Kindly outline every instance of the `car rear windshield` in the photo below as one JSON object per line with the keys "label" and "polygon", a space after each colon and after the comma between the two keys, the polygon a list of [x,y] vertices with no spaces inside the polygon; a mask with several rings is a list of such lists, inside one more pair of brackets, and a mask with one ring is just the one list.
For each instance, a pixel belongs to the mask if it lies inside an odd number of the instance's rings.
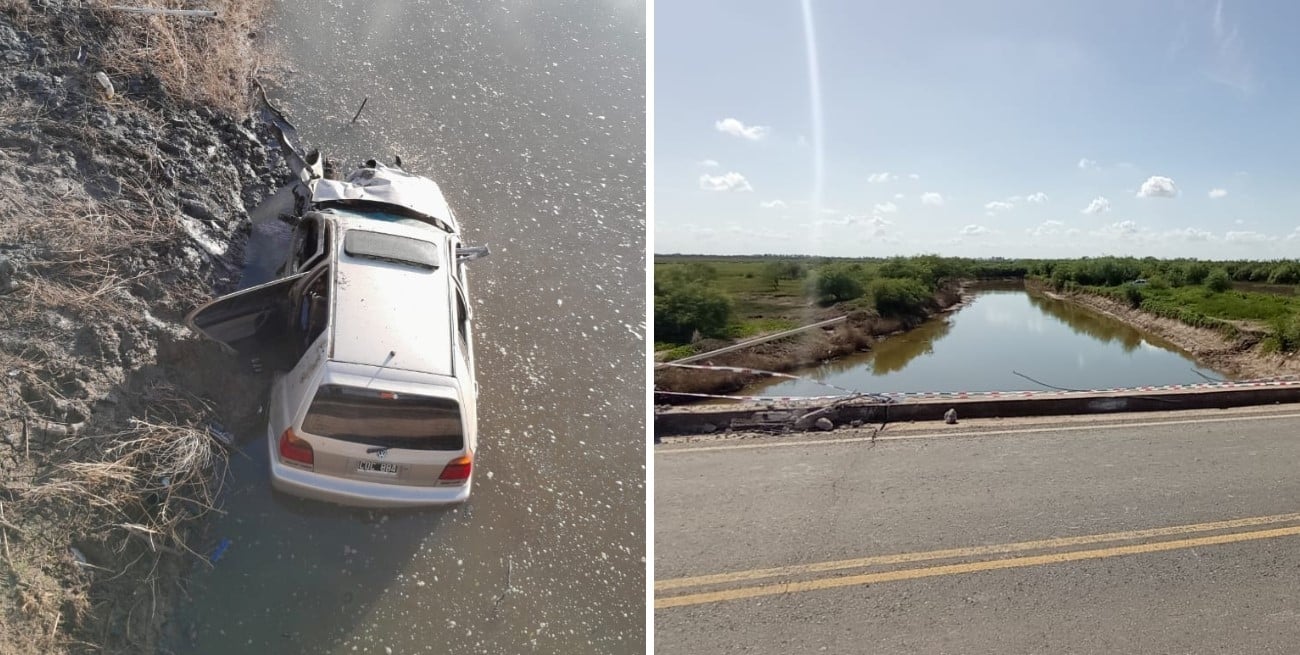
{"label": "car rear windshield", "polygon": [[411,265],[422,268],[435,269],[439,266],[438,249],[436,244],[407,237],[370,231],[353,229],[346,232],[344,239],[344,251],[350,256],[383,260]]}
{"label": "car rear windshield", "polygon": [[464,445],[459,407],[455,400],[407,394],[400,394],[336,385],[324,385],[318,390],[301,428],[307,433],[344,441],[394,448],[424,450],[462,450]]}

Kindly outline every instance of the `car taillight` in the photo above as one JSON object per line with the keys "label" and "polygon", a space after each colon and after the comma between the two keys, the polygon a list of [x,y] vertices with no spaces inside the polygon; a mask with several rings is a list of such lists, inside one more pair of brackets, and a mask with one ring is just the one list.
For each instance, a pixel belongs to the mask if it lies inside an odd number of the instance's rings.
{"label": "car taillight", "polygon": [[472,455],[465,455],[449,462],[442,471],[439,477],[440,483],[461,484],[468,480],[472,472]]}
{"label": "car taillight", "polygon": [[296,435],[290,427],[283,432],[279,440],[279,452],[282,459],[309,467],[314,467],[314,454],[311,445],[306,441]]}

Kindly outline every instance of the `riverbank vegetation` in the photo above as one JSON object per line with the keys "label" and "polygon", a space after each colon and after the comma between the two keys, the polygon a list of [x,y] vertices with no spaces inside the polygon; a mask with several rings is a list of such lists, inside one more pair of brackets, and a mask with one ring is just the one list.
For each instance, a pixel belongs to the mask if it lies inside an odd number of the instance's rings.
{"label": "riverbank vegetation", "polygon": [[655,260],[654,293],[656,351],[684,352],[682,346],[703,339],[739,339],[783,330],[842,314],[860,312],[886,319],[924,317],[934,308],[936,292],[945,284],[958,279],[1022,277],[1028,272],[1022,263],[999,260],[976,260],[930,256],[870,260],[776,257],[716,257],[662,256]]}
{"label": "riverbank vegetation", "polygon": [[656,350],[669,359],[693,353],[690,343],[713,339],[737,339],[781,330],[835,316],[864,311],[884,319],[923,315],[932,307],[935,291],[961,280],[1033,279],[1059,292],[1094,294],[1115,300],[1134,308],[1196,327],[1215,329],[1232,339],[1245,333],[1267,351],[1292,352],[1300,349],[1300,298],[1294,295],[1294,285],[1300,284],[1300,261],[1286,260],[1266,262],[1114,257],[1045,260],[952,258],[932,255],[878,259],[853,259],[779,256],[721,257],[673,255],[655,257],[655,320]]}

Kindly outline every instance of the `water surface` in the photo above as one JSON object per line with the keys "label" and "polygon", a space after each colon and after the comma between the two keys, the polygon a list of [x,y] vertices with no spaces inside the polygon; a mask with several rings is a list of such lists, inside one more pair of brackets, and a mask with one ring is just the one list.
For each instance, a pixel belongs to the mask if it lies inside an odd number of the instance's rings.
{"label": "water surface", "polygon": [[[928,392],[1048,390],[1047,386],[1027,380],[1024,375],[1051,386],[1074,389],[1091,389],[1205,382],[1207,377],[1221,380],[1221,374],[1197,365],[1189,355],[1167,341],[1072,303],[1018,290],[979,290],[971,305],[932,319],[913,330],[881,340],[871,351],[791,372],[850,389],[869,392]],[[840,393],[809,381],[767,381],[748,386],[741,394],[807,396]]]}
{"label": "water surface", "polygon": [[[303,142],[350,166],[372,157],[389,163],[399,154],[408,170],[438,180],[472,244],[490,243],[494,256],[471,264],[470,291],[474,308],[480,390],[479,440],[473,497],[458,509],[391,512],[351,511],[274,494],[269,488],[263,432],[239,435],[247,457],[234,457],[222,516],[205,538],[233,543],[213,569],[200,568],[187,583],[192,601],[179,610],[177,653],[640,653],[645,650],[644,285],[645,6],[640,1],[602,0],[476,2],[437,0],[281,1],[269,36],[291,71],[273,97],[294,123]],[[271,248],[284,239],[284,230],[268,223],[253,232]],[[265,276],[269,267],[255,262],[248,274]],[[358,122],[350,121],[365,97],[369,98]]]}

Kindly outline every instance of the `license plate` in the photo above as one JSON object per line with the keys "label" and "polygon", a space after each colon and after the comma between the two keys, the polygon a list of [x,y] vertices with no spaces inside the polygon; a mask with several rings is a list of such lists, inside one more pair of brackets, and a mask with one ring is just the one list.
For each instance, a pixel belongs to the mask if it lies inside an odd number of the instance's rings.
{"label": "license plate", "polygon": [[396,475],[398,471],[396,463],[368,461],[358,461],[356,471],[362,473],[371,473],[389,475]]}

